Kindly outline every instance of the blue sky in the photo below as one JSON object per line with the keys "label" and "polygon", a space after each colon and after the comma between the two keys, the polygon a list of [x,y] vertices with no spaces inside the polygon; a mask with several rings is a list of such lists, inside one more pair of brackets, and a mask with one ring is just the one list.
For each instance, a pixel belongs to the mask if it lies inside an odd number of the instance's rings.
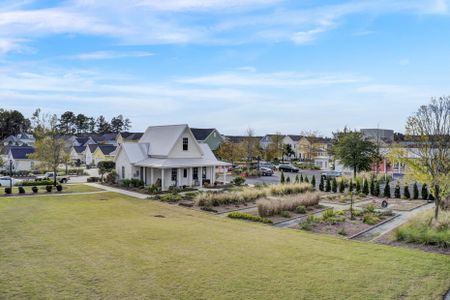
{"label": "blue sky", "polygon": [[215,127],[225,134],[243,134],[249,126],[259,134],[278,131],[293,134],[311,130],[327,135],[339,128],[383,127],[402,131],[407,117],[431,97],[449,94],[450,13],[448,0],[293,1],[283,0],[84,0],[64,1],[0,0],[0,107],[19,110],[29,116],[37,106],[48,112],[62,113],[67,110],[90,115],[104,114],[108,118],[122,113],[133,121],[133,130],[144,130],[147,125],[187,123],[194,127]]}

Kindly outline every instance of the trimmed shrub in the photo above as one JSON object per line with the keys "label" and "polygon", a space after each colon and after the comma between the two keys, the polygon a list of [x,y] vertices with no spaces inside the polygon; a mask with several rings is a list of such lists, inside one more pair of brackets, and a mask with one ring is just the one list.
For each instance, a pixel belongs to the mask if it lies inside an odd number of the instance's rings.
{"label": "trimmed shrub", "polygon": [[24,187],[20,186],[19,188],[18,186],[18,190],[19,194],[25,194],[25,190]]}
{"label": "trimmed shrub", "polygon": [[309,178],[306,176],[305,175],[304,181],[305,183],[309,183]]}
{"label": "trimmed shrub", "polygon": [[290,218],[291,216],[291,215],[289,211],[281,211],[279,214],[280,216],[286,218]]}
{"label": "trimmed shrub", "polygon": [[285,183],[285,179],[284,172],[281,172],[280,181],[281,184],[284,184]]}
{"label": "trimmed shrub", "polygon": [[240,176],[238,176],[234,178],[231,182],[233,184],[237,186],[242,186],[245,182],[246,181],[244,177]]}
{"label": "trimmed shrub", "polygon": [[60,192],[64,189],[63,188],[62,185],[57,185],[56,188],[57,191]]}
{"label": "trimmed shrub", "polygon": [[367,180],[364,180],[363,183],[362,193],[366,195],[370,194],[369,193],[369,185]]}
{"label": "trimmed shrub", "polygon": [[386,198],[391,198],[391,194],[390,183],[388,179],[387,181],[384,188],[383,196]]}
{"label": "trimmed shrub", "polygon": [[130,185],[135,188],[144,187],[144,181],[139,179],[134,178],[130,180]]}
{"label": "trimmed shrub", "polygon": [[53,186],[51,185],[47,185],[46,187],[46,191],[50,193],[51,191],[52,193]]}
{"label": "trimmed shrub", "polygon": [[339,191],[340,193],[344,193],[345,189],[344,181],[342,179],[339,183]]}
{"label": "trimmed shrub", "polygon": [[326,181],[325,191],[327,192],[331,192],[331,183],[330,178],[327,178]]}
{"label": "trimmed shrub", "polygon": [[37,186],[33,186],[31,189],[33,193],[38,193],[38,187]]}
{"label": "trimmed shrub", "polygon": [[87,180],[87,182],[99,182],[100,180],[100,178],[98,177],[88,177]]}
{"label": "trimmed shrub", "polygon": [[421,196],[423,200],[428,200],[428,189],[426,184],[423,184],[422,187],[421,192]]}
{"label": "trimmed shrub", "polygon": [[12,193],[12,189],[9,187],[5,187],[4,191],[6,195],[7,194],[8,195]]}
{"label": "trimmed shrub", "polygon": [[302,174],[300,174],[300,182],[303,183],[304,182],[304,178]]}
{"label": "trimmed shrub", "polygon": [[269,224],[273,222],[270,219],[252,215],[250,214],[238,212],[233,212],[229,214],[228,213],[228,217],[234,219],[241,219],[255,222],[259,222]]}
{"label": "trimmed shrub", "polygon": [[413,186],[413,199],[417,200],[419,197],[419,191],[417,183],[415,182]]}
{"label": "trimmed shrub", "polygon": [[356,183],[356,193],[358,193],[358,195],[361,191],[361,185],[359,180],[357,178]]}
{"label": "trimmed shrub", "polygon": [[316,186],[316,179],[315,175],[313,175],[311,180],[311,184],[313,187],[314,189]]}
{"label": "trimmed shrub", "polygon": [[25,187],[28,186],[35,186],[52,185],[54,183],[53,180],[33,180],[35,181],[29,180],[31,181],[23,181],[21,185]]}
{"label": "trimmed shrub", "polygon": [[349,192],[352,192],[354,188],[353,179],[351,179],[349,185]]}
{"label": "trimmed shrub", "polygon": [[174,202],[181,201],[183,198],[184,197],[178,194],[170,193],[168,194],[164,194],[159,197],[159,200],[165,202]]}
{"label": "trimmed shrub", "polygon": [[257,206],[259,215],[263,217],[271,216],[279,214],[283,211],[294,211],[300,206],[308,207],[317,205],[320,201],[320,197],[318,193],[312,192],[281,198],[275,198],[265,199],[258,201]]}
{"label": "trimmed shrub", "polygon": [[319,189],[320,191],[324,191],[324,178],[322,175],[320,178]]}
{"label": "trimmed shrub", "polygon": [[285,183],[290,183],[290,178],[289,175],[286,179]]}
{"label": "trimmed shrub", "polygon": [[293,182],[297,183],[300,183],[300,180],[298,174],[295,176],[295,181]]}
{"label": "trimmed shrub", "polygon": [[149,186],[148,191],[148,193],[153,194],[154,194],[158,193],[160,189],[159,186],[155,185],[157,184],[151,184],[153,185]]}
{"label": "trimmed shrub", "polygon": [[435,199],[434,195],[430,192],[428,196],[428,200],[432,201],[436,200]]}
{"label": "trimmed shrub", "polygon": [[411,197],[409,189],[409,186],[406,184],[404,187],[403,197],[406,199],[410,199]]}
{"label": "trimmed shrub", "polygon": [[395,185],[394,196],[395,198],[400,199],[401,197],[401,189],[399,184],[397,181],[396,187]]}
{"label": "trimmed shrub", "polygon": [[377,181],[376,180],[374,189],[374,193],[373,195],[377,197],[379,197],[381,192],[380,189],[381,189],[380,187],[380,183],[381,182]]}
{"label": "trimmed shrub", "polygon": [[305,214],[306,212],[306,207],[304,205],[300,205],[296,207],[295,212],[299,214]]}

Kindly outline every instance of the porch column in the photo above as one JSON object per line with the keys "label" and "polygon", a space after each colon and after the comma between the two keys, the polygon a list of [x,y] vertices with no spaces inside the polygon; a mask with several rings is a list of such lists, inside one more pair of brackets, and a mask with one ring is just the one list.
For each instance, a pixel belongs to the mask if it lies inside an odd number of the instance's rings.
{"label": "porch column", "polygon": [[166,190],[165,185],[165,173],[164,175],[165,171],[164,173],[165,169],[163,168],[161,168],[161,191],[165,191]]}
{"label": "porch column", "polygon": [[154,184],[154,172],[153,168],[150,168],[150,184]]}
{"label": "porch column", "polygon": [[199,174],[198,176],[200,188],[203,187],[203,167],[199,167],[198,170],[198,174]]}
{"label": "porch column", "polygon": [[189,187],[192,187],[193,185],[193,169],[191,166],[189,169],[188,177]]}
{"label": "porch column", "polygon": [[144,185],[147,185],[147,167],[144,167],[144,175],[143,173],[144,179]]}
{"label": "porch column", "polygon": [[212,173],[211,178],[212,178],[211,183],[214,184],[215,182],[215,174],[216,176],[215,171],[215,166],[212,166],[212,168],[211,175]]}
{"label": "porch column", "polygon": [[181,168],[177,168],[177,181],[176,183],[177,187],[181,186],[182,178],[182,170]]}
{"label": "porch column", "polygon": [[223,167],[223,183],[224,185],[228,182],[226,182],[227,174],[227,168]]}

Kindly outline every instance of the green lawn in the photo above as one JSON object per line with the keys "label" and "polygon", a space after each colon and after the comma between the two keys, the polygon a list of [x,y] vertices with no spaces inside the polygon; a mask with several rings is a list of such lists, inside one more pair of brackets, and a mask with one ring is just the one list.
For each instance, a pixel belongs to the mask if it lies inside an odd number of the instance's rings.
{"label": "green lawn", "polygon": [[129,198],[114,193],[53,197],[0,198],[0,299],[25,298],[120,299],[127,298],[178,299],[298,299],[302,298],[359,299],[382,299],[396,298],[439,299],[450,286],[450,257],[408,249],[345,240],[287,229],[280,229],[264,225],[210,215],[158,202]]}
{"label": "green lawn", "polygon": [[[65,193],[82,192],[91,192],[100,191],[102,190],[91,186],[90,186],[83,184],[63,184],[63,191],[61,191]],[[37,186],[39,190],[37,194],[47,194],[46,187],[44,186]],[[27,186],[23,188],[27,194],[32,194],[32,188],[31,186]],[[15,195],[19,195],[18,188],[19,187],[13,187],[13,191],[12,194]],[[5,196],[5,195],[4,191],[5,187],[0,187],[0,196]],[[56,190],[54,186],[53,189],[52,193],[56,193]]]}

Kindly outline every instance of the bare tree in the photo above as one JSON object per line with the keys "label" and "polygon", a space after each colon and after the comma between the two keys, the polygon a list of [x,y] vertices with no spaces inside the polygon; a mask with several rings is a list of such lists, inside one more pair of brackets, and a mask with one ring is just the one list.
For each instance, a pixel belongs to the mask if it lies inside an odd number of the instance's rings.
{"label": "bare tree", "polygon": [[430,188],[434,196],[436,205],[434,217],[436,220],[438,217],[442,199],[448,197],[450,189],[450,97],[441,97],[438,99],[432,98],[430,104],[421,106],[417,112],[408,118],[406,126],[406,138],[416,145],[411,149],[412,155],[401,158],[401,161],[407,165],[408,169],[408,175],[413,179],[427,184]]}

